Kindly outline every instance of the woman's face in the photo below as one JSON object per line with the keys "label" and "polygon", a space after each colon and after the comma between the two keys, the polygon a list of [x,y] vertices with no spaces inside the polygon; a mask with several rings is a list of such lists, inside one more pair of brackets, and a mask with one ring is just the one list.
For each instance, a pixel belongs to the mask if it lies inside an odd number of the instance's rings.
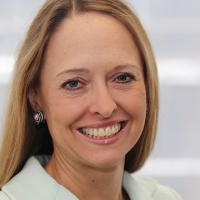
{"label": "woman's face", "polygon": [[76,15],[71,18],[64,21],[50,41],[45,56],[45,62],[41,74],[41,85],[36,91],[37,108],[43,110],[54,145],[54,155],[61,156],[68,161],[77,164],[101,168],[112,167],[124,161],[125,155],[137,142],[142,132],[144,126],[146,114],[146,94],[141,56],[136,46],[130,33],[125,26],[115,19],[109,16],[97,13],[87,13],[80,15]]}

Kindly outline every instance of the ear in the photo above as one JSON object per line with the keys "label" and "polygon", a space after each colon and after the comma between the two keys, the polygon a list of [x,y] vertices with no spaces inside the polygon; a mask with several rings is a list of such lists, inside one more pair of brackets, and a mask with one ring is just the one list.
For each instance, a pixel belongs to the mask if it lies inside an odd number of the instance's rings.
{"label": "ear", "polygon": [[34,111],[41,109],[41,107],[37,100],[37,90],[35,89],[30,89],[28,93],[28,99],[30,103],[30,104]]}

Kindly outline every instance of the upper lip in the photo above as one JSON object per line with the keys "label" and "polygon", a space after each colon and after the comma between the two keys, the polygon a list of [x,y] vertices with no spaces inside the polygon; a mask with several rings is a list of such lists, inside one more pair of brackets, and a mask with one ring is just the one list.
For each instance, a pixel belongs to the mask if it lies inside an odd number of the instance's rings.
{"label": "upper lip", "polygon": [[118,123],[121,123],[127,121],[125,120],[116,120],[118,121],[114,121],[105,123],[101,123],[89,125],[79,127],[78,129],[87,128],[102,128],[114,125]]}

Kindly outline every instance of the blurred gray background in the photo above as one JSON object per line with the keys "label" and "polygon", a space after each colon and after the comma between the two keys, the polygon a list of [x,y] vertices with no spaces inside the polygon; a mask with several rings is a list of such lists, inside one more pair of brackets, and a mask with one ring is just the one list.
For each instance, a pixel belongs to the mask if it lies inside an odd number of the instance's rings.
{"label": "blurred gray background", "polygon": [[[170,0],[166,1],[154,0],[129,0],[128,2],[136,11],[146,29],[154,48],[158,66],[160,81],[160,92],[161,104],[159,125],[157,141],[154,152],[143,169],[134,176],[142,176],[154,178],[159,182],[174,188],[184,199],[195,200],[199,200],[200,192],[200,107],[200,11],[200,0]],[[7,99],[6,95],[8,90],[8,86],[13,67],[17,49],[31,21],[42,4],[45,0],[1,0],[0,3],[0,106],[0,127],[2,123],[4,110]]]}

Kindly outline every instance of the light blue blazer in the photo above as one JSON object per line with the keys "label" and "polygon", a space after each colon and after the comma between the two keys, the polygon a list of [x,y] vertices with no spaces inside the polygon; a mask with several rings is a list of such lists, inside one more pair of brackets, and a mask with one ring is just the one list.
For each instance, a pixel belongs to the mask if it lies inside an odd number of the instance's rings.
{"label": "light blue blazer", "polygon": [[[44,167],[50,158],[40,156],[40,158],[31,157],[24,166],[23,170],[2,187],[2,191],[0,191],[0,200],[78,200],[78,198],[68,190],[58,183],[44,170],[43,165]],[[128,172],[124,171],[123,180],[123,187],[128,194],[131,200],[182,200],[181,198],[175,191],[168,187],[159,185],[156,181],[148,179],[141,179],[132,177]],[[40,161],[36,160],[39,159]]]}

